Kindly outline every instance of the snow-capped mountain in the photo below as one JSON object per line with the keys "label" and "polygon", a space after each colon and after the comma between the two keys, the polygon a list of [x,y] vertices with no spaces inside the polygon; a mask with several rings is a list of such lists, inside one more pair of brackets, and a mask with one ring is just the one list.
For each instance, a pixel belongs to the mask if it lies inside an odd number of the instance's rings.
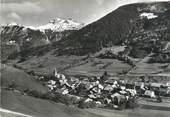
{"label": "snow-capped mountain", "polygon": [[[64,42],[61,43],[69,43],[69,45],[67,44],[65,48],[66,48],[70,47],[73,51],[72,53],[81,54],[81,55],[94,52],[94,53],[104,48],[110,47],[116,45],[125,45],[128,47],[126,52],[128,51],[129,56],[131,56],[135,58],[142,58],[151,53],[152,52],[163,52],[162,48],[163,48],[164,45],[170,41],[170,27],[170,6],[170,2],[160,2],[156,3],[139,3],[122,6],[107,15],[99,20],[91,24],[90,24],[76,32],[68,36],[66,40],[60,40]],[[167,51],[169,46],[166,46],[165,49]],[[69,54],[71,53],[70,50],[69,49]]]}
{"label": "snow-capped mountain", "polygon": [[14,22],[13,22],[9,24],[8,24],[1,26],[3,27],[10,26],[8,27],[15,26],[21,26],[25,28],[28,28],[32,30],[39,30],[43,32],[46,30],[51,30],[55,32],[61,32],[69,30],[78,30],[85,26],[83,23],[79,23],[75,21],[72,19],[65,19],[67,20],[63,19],[57,18],[53,20],[50,20],[48,24],[42,25],[37,27],[33,26],[23,26]]}
{"label": "snow-capped mountain", "polygon": [[[50,23],[42,26],[35,27],[33,26],[22,26],[21,24],[13,23],[8,24],[1,26],[0,27],[0,33],[1,41],[3,46],[4,54],[5,52],[4,56],[11,54],[11,52],[13,53],[10,48],[12,48],[12,50],[16,50],[16,52],[20,52],[24,50],[28,50],[28,49],[36,47],[41,46],[55,42],[61,40],[62,38],[67,36],[78,30],[84,26],[82,23],[78,23],[72,20],[65,20],[57,18],[56,20],[53,20],[49,22]],[[7,51],[7,49],[9,49],[8,52],[10,53],[6,53]]]}
{"label": "snow-capped mountain", "polygon": [[55,19],[49,22],[48,24],[37,27],[36,29],[39,29],[41,31],[45,31],[43,30],[49,29],[54,31],[59,32],[67,30],[77,30],[81,29],[84,25],[83,23],[79,23],[75,21],[74,21],[71,19],[64,20],[59,18]]}

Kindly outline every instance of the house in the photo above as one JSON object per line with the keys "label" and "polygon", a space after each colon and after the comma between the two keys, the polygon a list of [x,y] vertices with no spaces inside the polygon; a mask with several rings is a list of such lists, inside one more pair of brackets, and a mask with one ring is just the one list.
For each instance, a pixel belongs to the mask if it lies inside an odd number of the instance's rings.
{"label": "house", "polygon": [[169,96],[170,98],[170,88],[166,87],[161,87],[159,90],[161,96]]}
{"label": "house", "polygon": [[167,82],[166,85],[168,87],[170,87],[170,82]]}
{"label": "house", "polygon": [[129,93],[133,96],[135,96],[137,93],[136,89],[126,89],[126,91],[131,92]]}
{"label": "house", "polygon": [[64,88],[60,88],[62,89],[58,89],[54,92],[59,93],[64,95],[69,94],[69,93],[68,89]]}
{"label": "house", "polygon": [[111,90],[112,92],[113,88],[111,85],[106,85],[108,86],[105,86],[103,90],[106,91],[110,92]]}
{"label": "house", "polygon": [[155,92],[150,90],[146,90],[144,94],[144,96],[146,96],[152,98],[156,98]]}
{"label": "house", "polygon": [[151,83],[150,86],[153,87],[158,87],[158,88],[162,86],[164,84],[160,83]]}

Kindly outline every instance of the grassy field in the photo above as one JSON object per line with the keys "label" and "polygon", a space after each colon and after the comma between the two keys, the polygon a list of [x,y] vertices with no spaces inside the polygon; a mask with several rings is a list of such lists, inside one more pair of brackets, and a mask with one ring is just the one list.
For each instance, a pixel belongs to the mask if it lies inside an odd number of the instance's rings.
{"label": "grassy field", "polygon": [[26,96],[16,93],[9,91],[3,91],[2,89],[2,108],[26,114],[37,117],[103,117],[96,114],[91,113],[87,111],[76,108],[71,107],[61,104],[46,100],[38,99],[28,96]]}
{"label": "grassy field", "polygon": [[30,91],[34,91],[32,90],[42,93],[46,93],[48,92],[48,88],[44,86],[39,82],[35,80],[36,79],[31,76],[30,76],[23,71],[3,64],[0,65],[2,67],[0,68],[1,74],[1,88],[6,88],[10,86],[11,85],[16,85],[14,86],[22,90],[29,89]]}
{"label": "grassy field", "polygon": [[9,110],[19,112],[25,114],[34,116],[39,117],[170,117],[170,112],[168,111],[152,110],[137,108],[133,110],[126,110],[120,111],[116,110],[100,109],[79,109],[74,107],[70,107],[59,103],[55,103],[51,101],[33,98],[33,97],[21,95],[22,94],[12,92],[10,91],[6,91],[2,90],[2,103],[1,107]]}
{"label": "grassy field", "polygon": [[96,76],[100,76],[105,72],[103,71],[107,71],[107,73],[111,75],[115,75],[120,72],[124,70],[126,70],[130,69],[130,66],[127,64],[115,59],[97,59],[97,58],[93,60],[88,62],[88,63],[81,65],[73,67],[67,70],[67,72],[73,75],[79,74]]}
{"label": "grassy field", "polygon": [[74,55],[68,56],[61,56],[55,57],[51,55],[47,55],[49,56],[45,56],[37,58],[35,57],[30,59],[26,61],[21,63],[17,63],[17,67],[18,66],[25,70],[33,70],[38,73],[45,74],[51,74],[55,67],[60,73],[64,73],[68,75],[75,75],[96,76],[103,74],[104,71],[106,71],[110,74],[114,75],[122,71],[122,70],[126,70],[130,69],[130,66],[127,64],[118,60],[114,59],[106,59],[88,58],[85,56],[72,56]]}
{"label": "grassy field", "polygon": [[160,64],[156,63],[154,64],[140,63],[141,64],[137,64],[135,69],[130,73],[133,74],[140,74],[138,75],[143,74],[157,74],[164,71],[165,70],[161,69],[161,66],[165,64]]}
{"label": "grassy field", "polygon": [[[2,78],[1,82],[2,87],[6,87],[13,82],[24,89],[27,88],[38,91],[46,93],[47,89],[40,83],[34,79],[34,77],[28,75],[24,71],[30,71],[32,70],[38,73],[43,74],[52,74],[53,69],[56,68],[61,73],[69,75],[78,75],[93,76],[102,75],[105,70],[110,74],[115,75],[120,72],[124,70],[129,70],[131,67],[127,64],[118,60],[114,59],[106,59],[88,58],[88,60],[86,56],[61,56],[55,57],[52,55],[47,55],[49,56],[35,57],[21,63],[15,64],[21,69],[25,70],[23,71],[15,68],[4,65],[1,65],[1,70],[0,68]],[[147,110],[145,107],[137,108],[133,110],[123,110],[123,111],[103,109],[84,109],[84,110],[73,107],[68,106],[48,100],[43,100],[28,96],[22,95],[19,93],[10,91],[2,90],[1,95],[1,101],[2,103],[1,107],[9,110],[18,112],[38,117],[149,117],[170,117],[170,112],[162,110],[149,108]],[[132,74],[139,75],[152,72],[159,73],[161,64],[148,64],[143,61],[136,64],[138,65],[130,73]]]}
{"label": "grassy field", "polygon": [[16,112],[4,109],[0,108],[0,112],[2,117],[31,117],[33,116],[23,114],[21,113]]}
{"label": "grassy field", "polygon": [[[127,74],[130,76],[131,76],[135,77],[144,75],[149,74],[151,76],[153,76],[157,78],[159,80],[157,81],[164,82],[169,82],[170,80],[170,64],[166,63],[147,63],[150,58],[151,58],[149,54],[148,56],[147,56],[143,59],[137,63],[136,62],[136,66]],[[165,66],[168,65],[166,69],[162,66]]]}
{"label": "grassy field", "polygon": [[128,110],[120,111],[114,110],[98,109],[88,109],[88,112],[95,113],[100,115],[104,117],[170,117],[169,114],[170,116],[170,112],[168,111],[151,110],[145,109],[140,109]]}

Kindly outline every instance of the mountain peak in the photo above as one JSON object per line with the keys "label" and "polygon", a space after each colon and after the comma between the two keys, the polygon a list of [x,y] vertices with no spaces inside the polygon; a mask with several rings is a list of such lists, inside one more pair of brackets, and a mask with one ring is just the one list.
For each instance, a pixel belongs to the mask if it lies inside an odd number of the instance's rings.
{"label": "mountain peak", "polygon": [[0,25],[0,27],[3,27],[10,26],[8,27],[13,26],[19,26],[21,25],[16,23],[16,22],[13,22],[9,23]]}
{"label": "mountain peak", "polygon": [[7,26],[11,27],[16,26],[20,26],[31,29],[32,30],[41,30],[39,31],[44,32],[46,30],[51,30],[55,32],[61,32],[67,30],[77,30],[81,29],[84,25],[83,23],[77,23],[79,22],[72,20],[74,19],[68,18],[70,19],[65,19],[55,18],[57,19],[50,20],[48,24],[42,25],[37,27],[31,26],[23,26],[14,22],[4,25],[2,25],[2,27],[6,27]]}
{"label": "mountain peak", "polygon": [[49,29],[53,30],[54,31],[58,31],[59,32],[67,30],[78,30],[84,26],[84,24],[83,23],[79,23],[71,19],[65,19],[67,20],[63,19],[57,18],[53,20],[50,20],[48,24],[37,27],[37,29],[41,30],[42,31]]}
{"label": "mountain peak", "polygon": [[17,26],[20,25],[14,22],[7,24],[7,26]]}

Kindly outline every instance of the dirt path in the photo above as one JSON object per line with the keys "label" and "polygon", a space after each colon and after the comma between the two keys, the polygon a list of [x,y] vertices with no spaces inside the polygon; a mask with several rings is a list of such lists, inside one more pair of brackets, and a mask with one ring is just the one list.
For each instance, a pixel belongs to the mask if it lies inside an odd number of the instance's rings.
{"label": "dirt path", "polygon": [[145,66],[146,62],[147,62],[152,58],[150,56],[154,55],[154,53],[150,53],[149,55],[145,56],[142,60],[137,63],[136,63],[135,67],[134,67],[130,70],[129,70],[128,74],[135,73],[135,70],[138,68],[140,68],[140,66]]}
{"label": "dirt path", "polygon": [[29,115],[28,115],[17,112],[11,111],[6,109],[0,108],[0,112],[2,117],[34,117]]}

